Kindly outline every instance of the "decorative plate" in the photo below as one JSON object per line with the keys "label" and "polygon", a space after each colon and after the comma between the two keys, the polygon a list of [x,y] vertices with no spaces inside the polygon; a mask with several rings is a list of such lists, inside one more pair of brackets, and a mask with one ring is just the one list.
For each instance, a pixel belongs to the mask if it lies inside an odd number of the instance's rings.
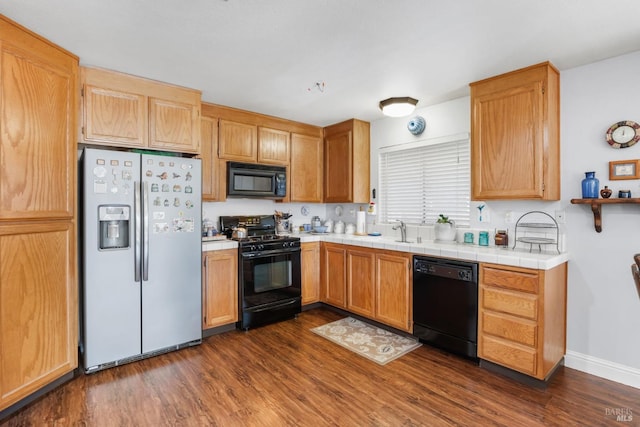
{"label": "decorative plate", "polygon": [[414,135],[420,135],[425,129],[426,123],[424,118],[420,116],[416,116],[409,120],[409,121],[407,125],[408,130]]}
{"label": "decorative plate", "polygon": [[640,125],[633,121],[620,121],[610,126],[606,133],[606,142],[613,148],[627,148],[637,143],[640,139]]}

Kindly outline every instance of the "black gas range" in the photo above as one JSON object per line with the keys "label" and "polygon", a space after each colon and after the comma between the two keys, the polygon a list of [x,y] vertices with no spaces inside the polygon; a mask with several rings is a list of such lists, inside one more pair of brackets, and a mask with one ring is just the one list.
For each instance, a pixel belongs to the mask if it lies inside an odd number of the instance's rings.
{"label": "black gas range", "polygon": [[280,235],[276,233],[274,215],[258,215],[256,216],[220,216],[220,229],[228,238],[232,238],[234,228],[241,227],[247,229],[247,237],[236,239],[239,244],[239,318],[238,327],[243,330],[295,317],[301,312],[301,278],[300,255],[300,239],[289,235]]}
{"label": "black gas range", "polygon": [[[258,215],[254,216],[220,216],[220,225],[221,233],[230,239],[237,240],[242,252],[269,250],[275,250],[281,248],[299,247],[300,238],[288,235],[276,234],[276,223],[273,215]],[[241,238],[233,238],[233,230],[239,227],[247,229],[247,237]]]}

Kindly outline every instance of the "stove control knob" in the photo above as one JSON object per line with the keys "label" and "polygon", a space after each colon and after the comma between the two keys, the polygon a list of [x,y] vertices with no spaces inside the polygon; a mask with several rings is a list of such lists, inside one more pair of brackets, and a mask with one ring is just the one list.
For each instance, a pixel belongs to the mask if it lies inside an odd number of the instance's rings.
{"label": "stove control knob", "polygon": [[259,244],[258,246],[258,250],[264,250],[264,246],[263,244]]}
{"label": "stove control knob", "polygon": [[249,248],[252,252],[256,250],[256,246],[255,245],[251,245]]}

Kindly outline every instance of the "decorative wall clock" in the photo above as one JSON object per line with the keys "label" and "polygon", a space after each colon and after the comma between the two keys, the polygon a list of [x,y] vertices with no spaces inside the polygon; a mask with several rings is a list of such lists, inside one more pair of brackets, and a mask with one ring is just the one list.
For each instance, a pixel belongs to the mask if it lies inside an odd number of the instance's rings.
{"label": "decorative wall clock", "polygon": [[606,133],[606,142],[613,148],[627,148],[637,143],[640,139],[640,125],[633,121],[620,121],[610,126]]}

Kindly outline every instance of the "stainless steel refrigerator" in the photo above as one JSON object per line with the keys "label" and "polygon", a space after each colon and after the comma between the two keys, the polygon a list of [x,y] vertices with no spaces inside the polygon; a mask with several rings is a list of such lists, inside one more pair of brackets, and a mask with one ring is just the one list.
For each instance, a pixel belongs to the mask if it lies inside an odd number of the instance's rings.
{"label": "stainless steel refrigerator", "polygon": [[81,351],[84,369],[87,373],[199,343],[202,337],[201,322],[201,167],[199,159],[85,148],[82,154],[81,162],[82,252],[82,292]]}

